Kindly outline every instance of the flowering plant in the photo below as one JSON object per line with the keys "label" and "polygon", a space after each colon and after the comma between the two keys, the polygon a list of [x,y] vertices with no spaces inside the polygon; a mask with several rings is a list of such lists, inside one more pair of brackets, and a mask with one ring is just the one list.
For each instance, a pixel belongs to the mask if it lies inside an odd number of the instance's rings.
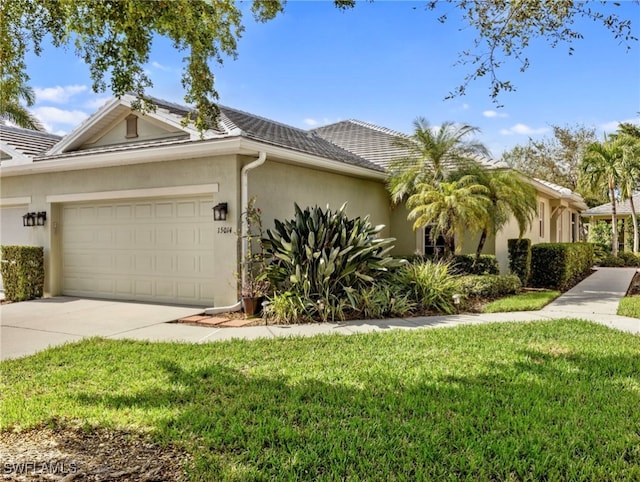
{"label": "flowering plant", "polygon": [[246,210],[243,214],[246,225],[246,232],[245,239],[247,246],[245,255],[242,261],[242,275],[240,280],[241,296],[257,298],[268,295],[270,284],[266,278],[264,250],[262,240],[264,235],[264,231],[261,216],[262,214],[261,209],[255,206],[256,197],[252,197],[249,202]]}

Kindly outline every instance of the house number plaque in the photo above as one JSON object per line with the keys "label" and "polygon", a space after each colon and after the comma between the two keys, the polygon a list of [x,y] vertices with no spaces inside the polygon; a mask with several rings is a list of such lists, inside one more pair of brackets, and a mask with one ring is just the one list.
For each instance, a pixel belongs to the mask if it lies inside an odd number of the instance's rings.
{"label": "house number plaque", "polygon": [[217,229],[218,234],[231,234],[232,232],[232,227],[226,226],[222,226],[224,227],[218,227]]}

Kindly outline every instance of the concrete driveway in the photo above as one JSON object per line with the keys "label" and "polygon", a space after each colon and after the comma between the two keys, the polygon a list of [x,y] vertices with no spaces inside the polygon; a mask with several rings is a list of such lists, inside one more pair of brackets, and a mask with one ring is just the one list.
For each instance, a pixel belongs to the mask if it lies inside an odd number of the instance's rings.
{"label": "concrete driveway", "polygon": [[[202,336],[200,330],[185,330],[186,326],[169,325],[165,323],[184,317],[204,312],[202,307],[190,307],[76,298],[72,297],[55,297],[31,301],[0,305],[0,359],[4,360],[28,355],[49,347],[79,340],[86,337],[99,336],[117,338],[124,337],[126,333],[150,330],[163,334],[162,339],[171,340],[171,333],[163,333],[163,326],[173,327],[195,337]],[[180,333],[180,338],[185,340],[185,334]]]}

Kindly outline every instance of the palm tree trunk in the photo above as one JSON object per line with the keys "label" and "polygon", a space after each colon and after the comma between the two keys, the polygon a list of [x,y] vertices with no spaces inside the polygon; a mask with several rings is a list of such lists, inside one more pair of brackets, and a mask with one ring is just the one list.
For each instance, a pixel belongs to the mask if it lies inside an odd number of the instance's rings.
{"label": "palm tree trunk", "polygon": [[618,240],[617,219],[616,204],[615,193],[615,189],[610,182],[610,195],[612,206],[612,252],[613,256],[618,256]]}
{"label": "palm tree trunk", "polygon": [[633,243],[633,252],[637,254],[639,247],[639,234],[637,214],[635,210],[633,199],[633,194],[629,198],[631,210],[631,214],[633,225],[634,238]]}
{"label": "palm tree trunk", "polygon": [[480,239],[478,245],[476,253],[475,262],[473,263],[477,264],[479,262],[480,256],[485,244],[488,234],[488,233],[487,229],[483,229],[481,233]]}
{"label": "palm tree trunk", "polygon": [[455,252],[455,238],[452,236],[445,236],[444,239],[445,237],[444,255],[445,259],[450,259],[453,255]]}

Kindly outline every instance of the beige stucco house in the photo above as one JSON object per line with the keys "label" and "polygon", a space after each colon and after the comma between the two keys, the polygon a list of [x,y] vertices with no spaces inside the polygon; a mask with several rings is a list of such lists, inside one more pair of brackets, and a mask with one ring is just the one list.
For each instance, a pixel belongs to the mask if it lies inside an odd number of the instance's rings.
{"label": "beige stucco house", "polygon": [[[255,197],[267,229],[275,220],[293,216],[294,204],[339,207],[346,202],[349,216],[370,216],[371,222],[387,226],[381,235],[395,237],[397,255],[429,251],[429,238],[424,231],[414,232],[403,207],[392,208],[385,187],[385,164],[398,155],[391,140],[400,133],[357,121],[347,121],[308,132],[221,105],[218,127],[201,133],[182,122],[189,108],[156,99],[157,109],[144,115],[131,109],[132,96],[108,103],[62,139],[47,134],[34,145],[15,137],[23,129],[0,128],[0,218],[2,222],[0,244],[31,244],[45,247],[46,295],[66,295],[221,307],[237,303],[237,274],[240,255],[241,214],[249,199]],[[585,208],[580,197],[557,186],[532,179],[539,192],[540,221],[528,235],[533,242],[577,240],[579,211]],[[517,236],[517,229],[510,225],[494,239],[488,241],[484,252],[495,253],[506,268],[506,239]],[[44,226],[23,226],[22,215],[32,212],[47,213]],[[475,248],[471,234],[457,241],[461,249],[471,251]],[[214,220],[214,207],[226,207],[225,220]]]}

